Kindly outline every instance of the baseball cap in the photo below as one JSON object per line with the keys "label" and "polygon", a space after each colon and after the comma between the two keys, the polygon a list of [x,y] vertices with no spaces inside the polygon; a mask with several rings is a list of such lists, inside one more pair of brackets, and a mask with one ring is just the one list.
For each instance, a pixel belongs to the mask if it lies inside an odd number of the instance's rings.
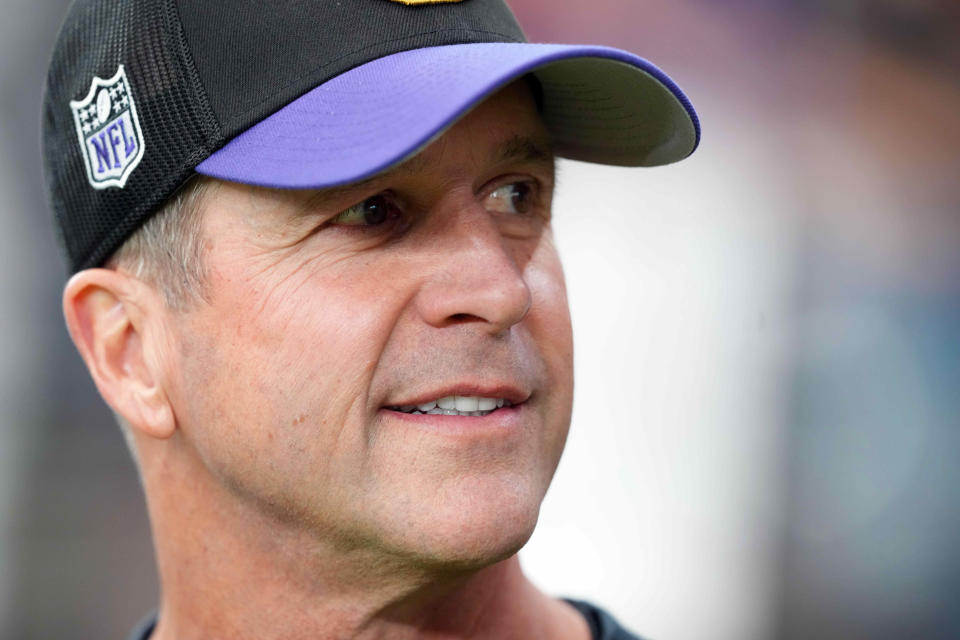
{"label": "baseball cap", "polygon": [[354,182],[384,171],[417,153],[483,99],[518,78],[534,77],[540,111],[560,157],[625,166],[656,166],[680,160],[695,151],[701,135],[697,116],[688,99],[672,80],[651,63],[628,52],[608,47],[528,43],[507,4],[498,0],[74,0],[58,35],[45,86],[42,136],[47,190],[70,271],[101,265],[142,223],[196,173],[241,183],[280,188],[323,188]]}

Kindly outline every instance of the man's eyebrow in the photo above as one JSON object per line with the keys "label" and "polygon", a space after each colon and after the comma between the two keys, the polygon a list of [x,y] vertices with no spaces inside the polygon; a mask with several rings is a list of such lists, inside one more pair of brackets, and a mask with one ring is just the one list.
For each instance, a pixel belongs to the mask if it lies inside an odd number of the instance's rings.
{"label": "man's eyebrow", "polygon": [[496,152],[496,159],[498,163],[517,162],[527,162],[537,164],[552,164],[555,158],[550,139],[520,135],[515,135],[503,143]]}
{"label": "man's eyebrow", "polygon": [[318,190],[316,194],[310,198],[307,204],[309,208],[329,200],[339,199],[343,196],[356,192],[368,191],[371,185],[389,181],[391,177],[401,174],[415,174],[424,168],[426,159],[420,152],[396,165],[361,180]]}
{"label": "man's eyebrow", "polygon": [[[504,164],[509,162],[543,164],[552,164],[555,156],[553,151],[551,138],[545,136],[537,137],[520,134],[515,134],[496,147],[492,155],[492,159],[495,164]],[[429,159],[424,155],[418,153],[383,173],[356,184],[358,185],[394,174],[415,174],[423,170]]]}
{"label": "man's eyebrow", "polygon": [[[548,137],[538,137],[516,134],[506,140],[494,150],[492,158],[495,164],[520,163],[527,163],[545,165],[552,165],[555,158],[551,141]],[[423,170],[427,157],[418,153],[390,169],[359,181],[320,190],[305,203],[304,211],[311,210],[319,204],[351,193],[367,191],[370,185],[386,181],[392,176],[400,174],[414,174]]]}

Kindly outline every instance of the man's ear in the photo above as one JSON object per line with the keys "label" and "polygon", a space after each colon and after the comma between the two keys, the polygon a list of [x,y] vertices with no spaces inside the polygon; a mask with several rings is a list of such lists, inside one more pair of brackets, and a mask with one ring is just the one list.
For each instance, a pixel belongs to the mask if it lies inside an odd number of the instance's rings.
{"label": "man's ear", "polygon": [[133,429],[153,438],[169,438],[175,430],[175,419],[163,382],[159,359],[165,351],[159,341],[160,327],[151,327],[150,308],[159,304],[156,293],[128,274],[109,269],[88,269],[75,274],[64,288],[63,309],[69,333],[87,366],[100,393],[108,404],[130,424]]}

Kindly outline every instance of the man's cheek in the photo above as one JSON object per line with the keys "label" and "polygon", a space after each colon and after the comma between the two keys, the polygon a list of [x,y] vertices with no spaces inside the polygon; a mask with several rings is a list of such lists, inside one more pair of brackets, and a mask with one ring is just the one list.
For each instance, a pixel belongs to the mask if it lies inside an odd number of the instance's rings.
{"label": "man's cheek", "polygon": [[568,302],[563,271],[559,259],[555,253],[546,253],[536,261],[532,261],[524,273],[524,278],[531,290],[532,304],[528,320],[539,341],[549,340],[554,347],[566,351],[568,358],[572,358],[571,339],[572,333]]}

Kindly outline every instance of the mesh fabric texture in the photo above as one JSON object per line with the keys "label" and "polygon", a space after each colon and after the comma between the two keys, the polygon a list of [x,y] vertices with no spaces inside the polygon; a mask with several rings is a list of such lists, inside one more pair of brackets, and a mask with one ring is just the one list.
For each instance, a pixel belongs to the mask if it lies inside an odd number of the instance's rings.
{"label": "mesh fabric texture", "polygon": [[[192,175],[193,167],[210,153],[212,144],[220,138],[219,127],[203,93],[188,50],[173,0],[115,0],[111,3],[79,0],[71,6],[50,65],[44,99],[43,132],[45,175],[52,208],[71,272],[100,264]],[[109,78],[116,73],[120,64],[124,64],[141,122],[145,155],[123,188],[93,189],[87,181],[81,148],[78,143],[70,102],[88,94],[93,77]]]}

